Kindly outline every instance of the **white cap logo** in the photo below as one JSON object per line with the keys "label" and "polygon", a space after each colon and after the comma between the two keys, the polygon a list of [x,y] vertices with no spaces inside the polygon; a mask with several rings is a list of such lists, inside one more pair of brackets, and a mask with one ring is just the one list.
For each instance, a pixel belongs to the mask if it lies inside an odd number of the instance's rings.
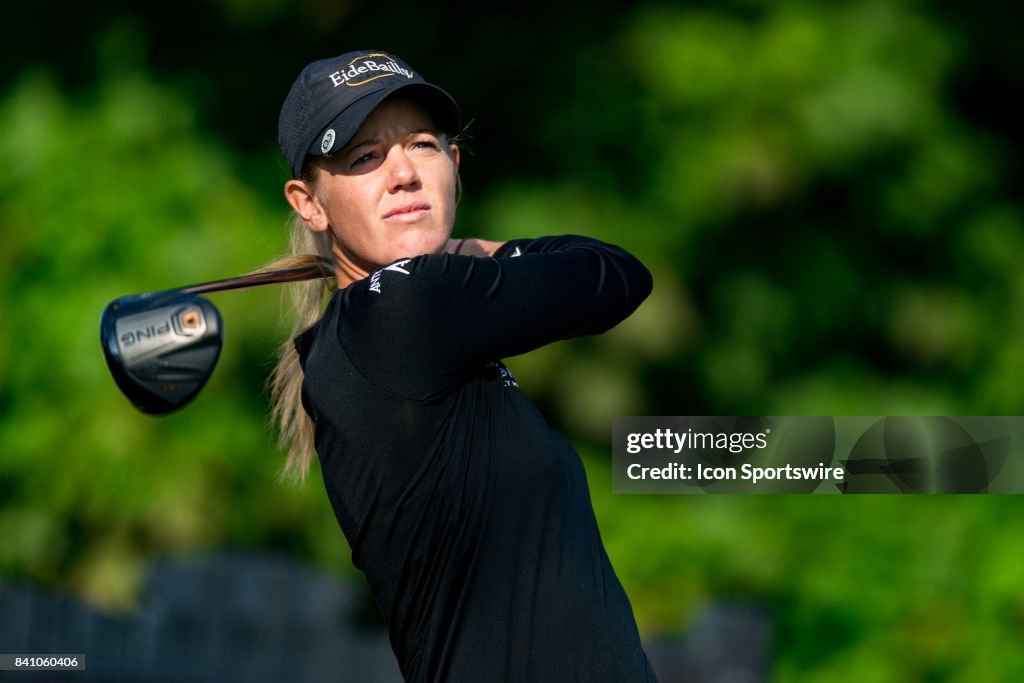
{"label": "white cap logo", "polygon": [[332,129],[328,129],[325,133],[322,140],[321,147],[321,151],[323,154],[327,154],[333,146],[335,139],[335,131]]}

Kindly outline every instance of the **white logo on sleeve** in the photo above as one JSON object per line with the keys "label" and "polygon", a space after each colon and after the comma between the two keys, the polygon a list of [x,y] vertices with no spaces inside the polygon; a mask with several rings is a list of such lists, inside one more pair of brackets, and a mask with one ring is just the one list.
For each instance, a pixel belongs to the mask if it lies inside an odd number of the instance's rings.
{"label": "white logo on sleeve", "polygon": [[394,263],[382,269],[375,271],[371,276],[369,290],[378,294],[381,294],[381,284],[380,280],[383,272],[388,271],[398,272],[410,276],[410,272],[403,267],[413,259],[405,259]]}
{"label": "white logo on sleeve", "polygon": [[383,269],[383,270],[399,272],[409,276],[410,272],[406,270],[401,266],[404,266],[412,260],[410,259],[405,259],[390,265]]}
{"label": "white logo on sleeve", "polygon": [[522,255],[522,253],[520,250],[519,246],[516,246],[515,250],[511,257],[517,257]]}
{"label": "white logo on sleeve", "polygon": [[501,361],[491,361],[484,366],[494,371],[495,369],[500,376],[504,387],[508,388],[510,387],[519,388],[518,384],[506,366]]}

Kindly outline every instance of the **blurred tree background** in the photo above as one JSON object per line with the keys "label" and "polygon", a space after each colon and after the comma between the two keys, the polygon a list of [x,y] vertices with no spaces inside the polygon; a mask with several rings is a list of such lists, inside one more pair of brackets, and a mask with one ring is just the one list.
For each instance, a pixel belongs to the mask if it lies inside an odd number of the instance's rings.
{"label": "blurred tree background", "polygon": [[761,414],[1020,414],[1024,403],[1024,292],[1020,106],[1024,64],[1010,3],[927,3],[914,0],[647,2],[594,9],[590,2],[549,3],[540,14],[452,3],[442,12],[414,2],[188,0],[177,3],[64,3],[44,1],[9,6],[0,51],[0,306],[0,580],[31,580],[111,609],[131,610],[141,572],[151,558],[228,547],[281,551],[341,575],[352,574],[348,551],[315,475],[303,489],[275,481],[281,458],[266,427],[265,379],[284,331],[280,287],[213,296],[225,318],[227,340],[216,375],[191,408],[159,421],[135,412],[109,378],[98,344],[98,312],[116,296],[238,274],[270,260],[285,249],[284,164],[276,147],[277,111],[294,76],[308,61],[362,47],[393,51],[454,95],[473,124],[456,235],[499,239],[576,231],[625,245],[655,271],[655,293],[630,321],[606,336],[563,343],[509,362],[523,387],[583,451],[603,535],[645,635],[681,630],[710,601],[741,600],[764,606],[775,623],[774,678],[779,681],[1016,681],[1024,667],[1024,526],[1015,497],[611,496],[609,445],[612,415]]}

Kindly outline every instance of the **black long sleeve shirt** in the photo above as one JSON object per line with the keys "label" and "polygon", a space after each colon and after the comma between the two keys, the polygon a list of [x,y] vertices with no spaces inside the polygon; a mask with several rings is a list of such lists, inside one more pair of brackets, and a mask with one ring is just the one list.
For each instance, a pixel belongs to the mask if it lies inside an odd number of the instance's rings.
{"label": "black long sleeve shirt", "polygon": [[403,259],[334,294],[321,321],[295,339],[304,371],[303,402],[315,425],[315,445],[333,510],[387,622],[392,645],[406,681],[483,682],[625,682],[655,680],[640,642],[630,603],[609,562],[598,531],[582,463],[570,444],[548,426],[500,360],[560,339],[606,331],[632,313],[651,291],[651,275],[637,260],[619,248],[589,238],[569,236],[507,242],[490,258],[442,254]]}

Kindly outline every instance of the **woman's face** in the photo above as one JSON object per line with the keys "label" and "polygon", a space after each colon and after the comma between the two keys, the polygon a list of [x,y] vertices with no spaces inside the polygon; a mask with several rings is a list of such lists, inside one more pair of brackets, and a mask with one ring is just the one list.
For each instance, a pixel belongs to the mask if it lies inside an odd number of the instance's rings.
{"label": "woman's face", "polygon": [[330,230],[335,238],[334,250],[338,268],[352,281],[398,259],[443,251],[451,232],[455,214],[456,182],[459,152],[439,131],[426,109],[414,101],[403,98],[388,98],[374,110],[347,146],[329,158],[317,159],[316,190],[296,203],[289,188],[298,181],[286,183],[286,196],[313,231]]}

